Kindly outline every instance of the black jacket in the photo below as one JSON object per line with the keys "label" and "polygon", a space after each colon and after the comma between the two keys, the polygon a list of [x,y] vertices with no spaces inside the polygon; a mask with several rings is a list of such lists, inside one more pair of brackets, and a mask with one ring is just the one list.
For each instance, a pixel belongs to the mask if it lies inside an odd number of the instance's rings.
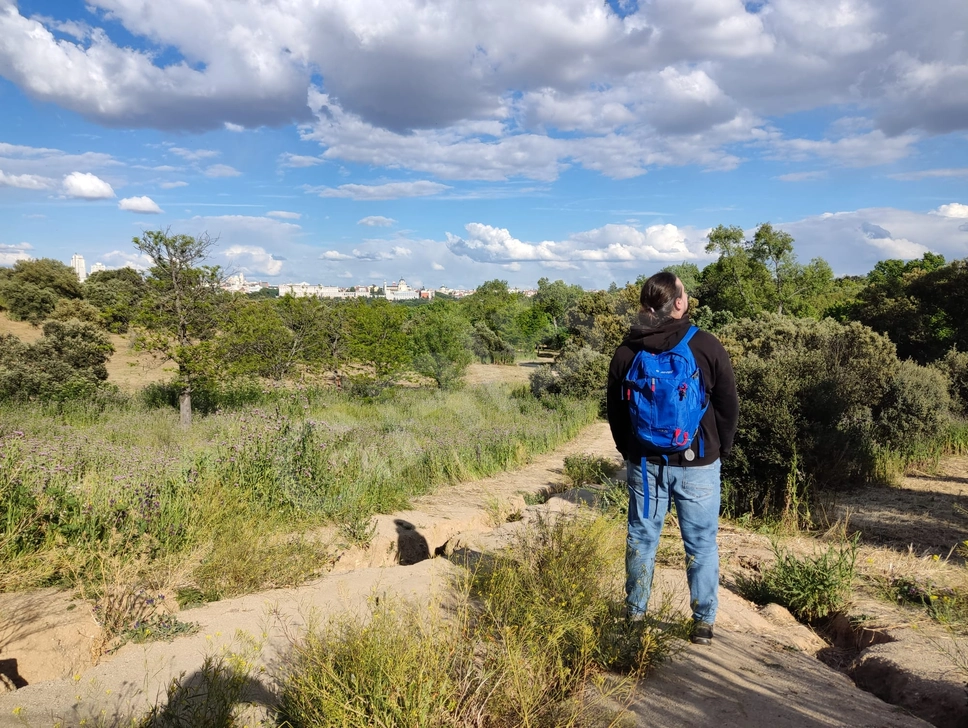
{"label": "black jacket", "polygon": [[[688,344],[702,372],[709,397],[709,406],[702,420],[704,456],[699,458],[697,439],[691,447],[696,456],[692,461],[687,460],[679,453],[668,455],[669,464],[680,466],[695,466],[712,464],[718,458],[726,458],[729,454],[737,428],[739,408],[735,380],[729,356],[717,338],[708,332],[698,330]],[[655,328],[639,325],[633,326],[623,342],[616,351],[610,363],[606,394],[608,419],[616,447],[625,459],[637,462],[644,456],[655,462],[661,462],[663,458],[649,454],[633,433],[627,402],[622,400],[622,383],[636,354],[643,349],[655,353],[671,349],[679,343],[691,324],[687,315],[680,319],[673,319]]]}

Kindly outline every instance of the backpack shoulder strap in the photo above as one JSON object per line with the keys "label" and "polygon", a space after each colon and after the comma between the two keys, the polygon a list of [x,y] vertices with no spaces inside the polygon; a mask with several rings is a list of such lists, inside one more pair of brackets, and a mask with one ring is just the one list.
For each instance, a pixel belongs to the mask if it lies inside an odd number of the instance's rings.
{"label": "backpack shoulder strap", "polygon": [[698,326],[691,325],[681,340],[672,350],[680,350],[687,349],[689,343],[692,338],[699,330]]}

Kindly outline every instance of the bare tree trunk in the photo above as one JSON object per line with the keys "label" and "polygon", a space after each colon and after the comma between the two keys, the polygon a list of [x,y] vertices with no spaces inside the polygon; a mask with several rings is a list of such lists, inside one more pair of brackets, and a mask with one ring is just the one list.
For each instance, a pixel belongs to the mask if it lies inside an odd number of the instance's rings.
{"label": "bare tree trunk", "polygon": [[184,427],[190,427],[192,422],[191,393],[183,390],[179,395],[180,419],[180,424]]}

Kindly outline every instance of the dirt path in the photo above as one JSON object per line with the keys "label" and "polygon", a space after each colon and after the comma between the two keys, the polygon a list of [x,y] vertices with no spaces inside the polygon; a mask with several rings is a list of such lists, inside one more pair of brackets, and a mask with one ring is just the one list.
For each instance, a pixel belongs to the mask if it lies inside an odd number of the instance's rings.
{"label": "dirt path", "polygon": [[[344,552],[332,574],[296,589],[277,590],[205,605],[182,616],[200,624],[199,633],[169,643],[129,644],[95,667],[84,666],[84,640],[90,637],[91,623],[82,603],[71,604],[63,595],[6,595],[0,602],[0,614],[7,615],[0,636],[7,635],[0,658],[20,658],[25,676],[28,656],[38,653],[48,668],[57,663],[60,673],[0,696],[0,726],[51,725],[56,718],[74,726],[87,716],[109,716],[108,725],[117,725],[160,700],[172,678],[197,676],[206,658],[228,649],[248,655],[257,667],[248,694],[253,703],[249,725],[263,717],[272,698],[272,675],[292,641],[315,616],[363,608],[374,595],[393,593],[426,600],[445,591],[457,567],[444,558],[430,558],[411,565],[401,565],[460,543],[500,544],[519,524],[503,524],[509,513],[520,512],[524,524],[540,509],[573,507],[561,498],[552,498],[545,506],[526,506],[522,493],[560,490],[562,458],[569,453],[585,452],[617,458],[605,423],[596,423],[567,445],[515,472],[456,486],[416,500],[411,510],[377,518],[377,531],[370,549]],[[781,610],[760,611],[730,591],[721,588],[721,612],[712,648],[688,647],[641,685],[629,718],[635,726],[745,726],[775,728],[790,726],[919,726],[928,725],[856,688],[849,679],[812,656],[827,645]],[[682,604],[687,593],[681,568],[659,570],[657,591],[666,591]],[[735,529],[723,529],[723,555],[742,553],[747,538]],[[43,641],[51,630],[34,628],[43,619],[54,621],[59,642]],[[16,598],[34,599],[33,616],[17,608]],[[750,546],[763,550],[762,537],[749,536]]]}

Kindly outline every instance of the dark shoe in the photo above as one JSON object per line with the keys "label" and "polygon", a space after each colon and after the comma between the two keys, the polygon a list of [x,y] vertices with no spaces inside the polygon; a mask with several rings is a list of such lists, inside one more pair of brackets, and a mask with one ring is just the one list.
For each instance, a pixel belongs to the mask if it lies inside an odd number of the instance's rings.
{"label": "dark shoe", "polygon": [[690,639],[693,644],[704,645],[710,645],[713,638],[713,624],[705,622],[695,622]]}

